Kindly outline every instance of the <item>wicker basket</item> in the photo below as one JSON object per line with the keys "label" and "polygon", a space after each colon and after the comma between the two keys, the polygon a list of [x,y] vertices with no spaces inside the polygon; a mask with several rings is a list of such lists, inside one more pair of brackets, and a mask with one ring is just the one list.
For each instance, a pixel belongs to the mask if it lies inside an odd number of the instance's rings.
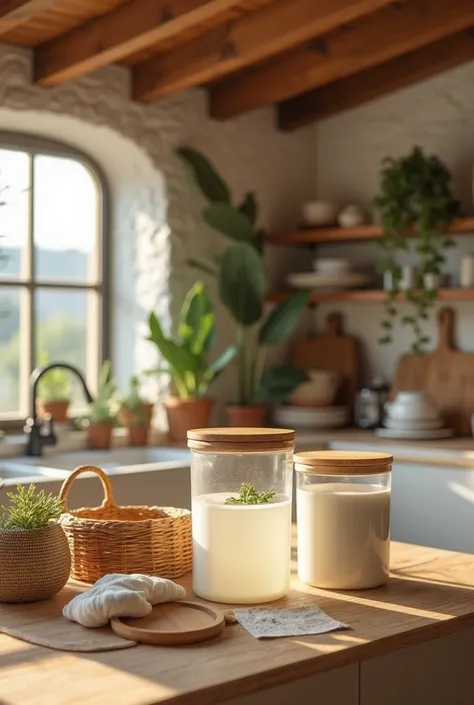
{"label": "wicker basket", "polygon": [[[140,573],[167,578],[176,578],[191,570],[192,564],[191,515],[189,510],[165,507],[131,506],[119,506],[115,505],[110,478],[100,469],[93,466],[80,466],[64,481],[60,494],[67,513],[63,514],[60,521],[68,539],[72,560],[72,578],[92,583],[107,573]],[[81,508],[67,512],[67,497],[69,489],[79,474],[92,472],[98,475],[104,488],[105,498],[101,506],[94,508]]]}

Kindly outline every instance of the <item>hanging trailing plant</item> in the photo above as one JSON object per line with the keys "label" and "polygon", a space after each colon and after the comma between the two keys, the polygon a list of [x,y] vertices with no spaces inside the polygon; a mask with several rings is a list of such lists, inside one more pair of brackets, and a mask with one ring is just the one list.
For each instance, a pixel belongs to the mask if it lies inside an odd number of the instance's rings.
{"label": "hanging trailing plant", "polygon": [[380,175],[380,193],[374,202],[380,212],[382,225],[382,236],[380,244],[386,254],[382,264],[383,273],[388,275],[390,283],[385,304],[385,315],[382,321],[383,333],[378,342],[391,343],[395,317],[397,313],[396,298],[400,291],[401,271],[398,259],[400,252],[409,250],[409,237],[415,236],[415,249],[419,256],[419,281],[416,286],[406,292],[406,298],[412,309],[411,313],[402,319],[402,324],[411,327],[413,335],[412,351],[416,353],[423,353],[430,339],[423,330],[423,322],[429,320],[430,312],[437,298],[437,289],[426,275],[433,275],[434,281],[440,275],[445,261],[445,250],[456,245],[447,233],[451,222],[459,213],[459,203],[453,196],[450,171],[436,155],[427,156],[420,147],[415,147],[409,155],[399,158],[384,158]]}

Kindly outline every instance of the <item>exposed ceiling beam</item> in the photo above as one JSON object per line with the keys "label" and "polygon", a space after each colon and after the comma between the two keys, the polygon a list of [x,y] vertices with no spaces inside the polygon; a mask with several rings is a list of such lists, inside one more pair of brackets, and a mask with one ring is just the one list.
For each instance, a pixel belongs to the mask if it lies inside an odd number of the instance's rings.
{"label": "exposed ceiling beam", "polygon": [[348,22],[389,4],[389,0],[300,0],[279,0],[258,11],[244,15],[213,31],[208,32],[173,51],[151,58],[134,68],[134,97],[139,100],[148,101],[194,86],[208,82],[294,47],[316,35],[324,33],[343,23]]}
{"label": "exposed ceiling beam", "polygon": [[403,4],[394,4],[333,33],[272,62],[225,81],[211,89],[210,102],[210,114],[217,119],[226,119],[261,106],[281,101],[372,67],[468,27],[474,24],[474,3],[470,0],[413,0]]}
{"label": "exposed ceiling beam", "polygon": [[48,9],[59,2],[59,0],[4,0],[0,4],[0,34],[3,34],[26,22],[43,11]]}
{"label": "exposed ceiling beam", "polygon": [[430,44],[424,47],[354,75],[281,103],[278,108],[278,125],[283,130],[292,130],[370,101],[467,62],[474,60],[474,29],[469,29]]}
{"label": "exposed ceiling beam", "polygon": [[50,87],[93,71],[108,64],[118,62],[131,55],[197,28],[206,28],[222,14],[222,22],[230,18],[228,13],[242,5],[242,0],[131,0],[131,1],[102,16],[95,18],[55,39],[38,47],[35,52],[34,68],[36,82]]}

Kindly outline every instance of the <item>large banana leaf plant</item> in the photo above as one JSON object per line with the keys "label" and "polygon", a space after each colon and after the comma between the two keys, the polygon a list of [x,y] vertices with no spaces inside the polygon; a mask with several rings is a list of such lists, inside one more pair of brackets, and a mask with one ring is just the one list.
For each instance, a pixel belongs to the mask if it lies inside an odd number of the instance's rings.
{"label": "large banana leaf plant", "polygon": [[208,202],[203,211],[204,220],[227,239],[229,244],[211,263],[189,259],[189,264],[215,276],[220,298],[235,323],[238,354],[238,403],[245,405],[266,402],[281,403],[303,382],[307,380],[307,373],[290,366],[265,367],[266,356],[269,348],[285,341],[293,331],[308,300],[307,292],[298,293],[276,305],[268,315],[264,315],[267,284],[262,259],[262,249],[265,232],[257,226],[258,208],[254,193],[248,192],[239,204],[232,204],[230,190],[209,160],[201,153],[185,146],[177,150],[179,155],[191,168],[197,185]]}
{"label": "large banana leaf plant", "polygon": [[210,384],[215,380],[236,355],[236,345],[228,346],[213,362],[209,362],[209,355],[216,342],[215,317],[210,300],[201,282],[196,282],[187,295],[181,310],[178,331],[174,338],[166,336],[156,315],[152,312],[149,317],[149,330],[148,339],[155,344],[166,365],[148,372],[164,372],[170,374],[180,398],[201,397],[206,395]]}

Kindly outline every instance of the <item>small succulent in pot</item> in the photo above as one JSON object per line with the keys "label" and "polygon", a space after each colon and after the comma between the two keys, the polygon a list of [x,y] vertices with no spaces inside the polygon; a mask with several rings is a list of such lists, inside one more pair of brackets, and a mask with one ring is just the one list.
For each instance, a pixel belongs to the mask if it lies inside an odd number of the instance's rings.
{"label": "small succulent in pot", "polygon": [[[67,423],[68,419],[67,415],[71,396],[71,382],[69,372],[61,368],[53,368],[45,373],[39,381],[38,386],[38,397],[37,401],[39,414],[44,417],[44,415],[50,413],[56,423]],[[47,355],[41,355],[41,364],[47,364],[48,360]]]}
{"label": "small succulent in pot", "polygon": [[63,506],[59,497],[36,490],[33,484],[27,486],[18,484],[15,492],[6,492],[11,504],[1,507],[2,515],[0,519],[0,602],[31,602],[50,598],[60,591],[66,583],[70,573],[71,559],[67,539],[58,520],[63,511]]}
{"label": "small succulent in pot", "polygon": [[105,361],[100,372],[98,393],[93,401],[89,404],[87,417],[89,422],[87,427],[88,439],[88,446],[92,449],[107,449],[111,446],[112,431],[116,422],[117,414],[116,383],[114,379],[110,377],[111,365],[110,361]]}
{"label": "small succulent in pot", "polygon": [[140,393],[140,381],[138,376],[132,376],[128,395],[121,399],[120,406],[118,413],[118,422],[127,428],[129,445],[133,446],[138,445],[146,445],[148,442],[149,431],[153,412],[153,404],[145,400]]}

